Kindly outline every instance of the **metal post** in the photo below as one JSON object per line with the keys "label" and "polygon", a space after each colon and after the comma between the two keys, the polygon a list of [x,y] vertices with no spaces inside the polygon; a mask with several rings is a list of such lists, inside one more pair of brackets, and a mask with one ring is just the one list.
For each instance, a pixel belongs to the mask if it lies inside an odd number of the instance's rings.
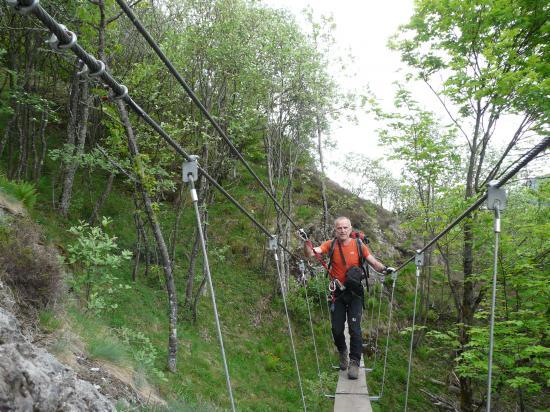
{"label": "metal post", "polygon": [[409,390],[410,386],[410,380],[412,364],[412,357],[414,337],[416,314],[417,298],[420,273],[421,268],[424,262],[424,253],[422,253],[418,250],[415,257],[416,271],[416,279],[415,292],[413,312],[413,316],[411,336],[410,343],[409,354],[408,369],[406,387],[406,391],[404,411],[407,412]]}
{"label": "metal post", "polygon": [[492,370],[494,339],[494,326],[495,318],[496,296],[497,277],[498,257],[498,251],[500,230],[500,211],[505,208],[506,200],[506,195],[503,189],[496,187],[496,181],[490,181],[488,188],[487,208],[494,211],[494,226],[495,240],[493,266],[492,291],[490,323],[489,342],[488,368],[487,391],[487,404],[486,411],[491,412]]}
{"label": "metal post", "polygon": [[189,182],[191,195],[195,211],[198,230],[203,256],[205,270],[212,300],[218,337],[220,345],[226,380],[227,389],[229,394],[232,410],[234,412],[236,411],[232,390],[229,372],[224,348],[223,339],[217,307],[216,301],[208,259],[207,253],[198,204],[198,198],[194,183],[198,176],[197,156],[192,156],[193,161],[184,163],[182,167],[182,176],[184,182]]}

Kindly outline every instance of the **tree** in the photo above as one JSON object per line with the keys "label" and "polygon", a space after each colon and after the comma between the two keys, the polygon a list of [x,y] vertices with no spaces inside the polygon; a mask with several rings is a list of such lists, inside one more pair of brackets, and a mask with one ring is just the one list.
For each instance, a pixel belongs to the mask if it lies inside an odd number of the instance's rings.
{"label": "tree", "polygon": [[[550,7],[547,3],[527,0],[486,0],[475,2],[432,0],[419,0],[411,21],[401,29],[399,36],[394,39],[392,46],[401,52],[402,59],[416,70],[416,78],[425,83],[439,100],[466,143],[467,150],[464,182],[464,200],[469,201],[485,190],[487,183],[498,176],[514,162],[512,155],[520,142],[541,131],[547,122],[550,108],[544,96],[548,95],[550,84],[545,73],[548,66],[548,12]],[[474,275],[484,263],[475,259],[474,248],[476,240],[475,226],[478,219],[475,214],[463,224],[462,274],[459,325],[460,353],[465,352],[470,342],[470,329],[474,322],[474,315],[485,295],[485,289],[478,286]],[[509,134],[507,142],[494,158],[488,158],[499,119],[511,114],[520,119],[517,125]],[[474,411],[474,387],[470,376],[460,375],[461,407],[462,411]]]}

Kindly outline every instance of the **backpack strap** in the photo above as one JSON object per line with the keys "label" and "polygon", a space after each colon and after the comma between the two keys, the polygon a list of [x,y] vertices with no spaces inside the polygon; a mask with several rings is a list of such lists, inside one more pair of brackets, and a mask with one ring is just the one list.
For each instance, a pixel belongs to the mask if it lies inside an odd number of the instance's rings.
{"label": "backpack strap", "polygon": [[369,267],[367,263],[366,258],[364,254],[362,249],[363,243],[359,237],[356,238],[356,243],[358,248],[359,258],[360,268],[362,269],[366,282],[367,291],[369,291],[369,286],[368,279],[370,274],[369,271]]}
{"label": "backpack strap", "polygon": [[331,243],[328,255],[329,263],[328,265],[329,269],[332,267],[332,256],[333,256],[336,243],[337,239],[335,238],[334,238]]}

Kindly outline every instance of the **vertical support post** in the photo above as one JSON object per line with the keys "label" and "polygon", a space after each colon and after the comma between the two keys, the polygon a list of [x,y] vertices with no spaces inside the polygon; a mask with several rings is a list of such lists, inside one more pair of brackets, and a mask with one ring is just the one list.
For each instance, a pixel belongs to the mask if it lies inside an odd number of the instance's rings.
{"label": "vertical support post", "polygon": [[209,264],[206,247],[198,205],[198,196],[194,185],[194,181],[197,180],[198,176],[197,156],[192,156],[192,161],[182,164],[182,175],[183,181],[189,183],[191,196],[196,216],[197,225],[202,251],[204,262],[204,266],[210,291],[214,312],[218,338],[220,345],[226,380],[227,389],[229,394],[232,410],[234,412],[236,411],[227,362],[218,312],[213,284]]}
{"label": "vertical support post", "polygon": [[504,190],[496,186],[496,181],[489,182],[487,204],[488,209],[494,210],[494,226],[495,240],[493,266],[492,291],[490,322],[489,343],[488,366],[487,393],[487,402],[486,411],[491,412],[492,375],[493,352],[494,342],[494,325],[495,319],[496,293],[498,262],[498,255],[499,237],[501,229],[500,224],[501,210],[505,209],[506,201],[506,194]]}
{"label": "vertical support post", "polygon": [[424,261],[424,253],[419,250],[417,250],[415,258],[416,270],[416,279],[415,292],[413,312],[413,316],[411,336],[410,343],[409,354],[408,369],[406,387],[406,391],[404,411],[407,412],[409,390],[410,386],[410,382],[412,363],[412,357],[414,337],[416,314],[417,300],[419,280],[421,269],[423,265]]}

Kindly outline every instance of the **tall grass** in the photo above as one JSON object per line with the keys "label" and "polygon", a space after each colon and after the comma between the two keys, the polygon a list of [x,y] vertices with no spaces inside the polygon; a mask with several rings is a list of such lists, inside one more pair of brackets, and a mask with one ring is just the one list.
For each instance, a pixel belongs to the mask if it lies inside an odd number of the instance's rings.
{"label": "tall grass", "polygon": [[6,177],[0,173],[0,191],[22,202],[25,207],[29,210],[32,210],[38,198],[38,194],[34,184],[29,182],[21,181],[14,181],[10,180]]}

